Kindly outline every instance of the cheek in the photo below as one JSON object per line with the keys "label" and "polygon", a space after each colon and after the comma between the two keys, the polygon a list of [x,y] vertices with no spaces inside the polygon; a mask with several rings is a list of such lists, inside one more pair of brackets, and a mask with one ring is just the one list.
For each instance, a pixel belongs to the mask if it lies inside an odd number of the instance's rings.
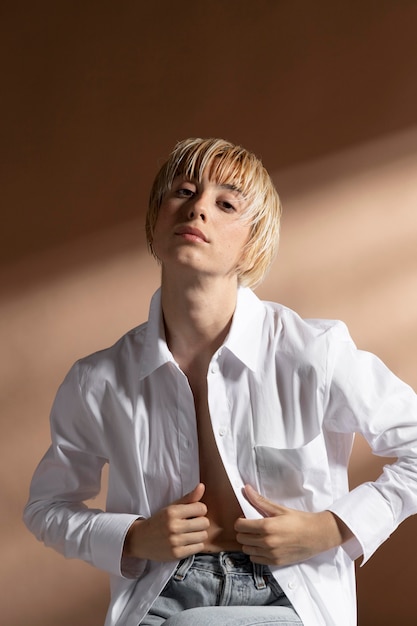
{"label": "cheek", "polygon": [[229,254],[234,254],[235,262],[240,264],[245,253],[245,247],[249,239],[250,233],[249,228],[242,229],[241,227],[235,229],[230,233],[230,237],[225,245],[225,250],[227,250]]}
{"label": "cheek", "polygon": [[233,238],[237,245],[242,250],[249,240],[251,232],[249,225],[244,227],[240,226],[241,227],[237,228],[235,233],[234,234]]}
{"label": "cheek", "polygon": [[171,218],[171,213],[168,206],[167,208],[163,203],[159,210],[155,220],[154,229],[154,235],[161,235],[169,226]]}
{"label": "cheek", "polygon": [[164,220],[161,216],[161,214],[159,214],[156,220],[153,231],[153,235],[152,246],[154,251],[158,256],[158,250],[160,246],[161,240],[164,230]]}
{"label": "cheek", "polygon": [[251,240],[252,232],[252,228],[250,226],[246,227],[246,228],[244,233],[242,233],[241,238],[240,253],[238,261],[239,265],[244,264],[248,251],[247,245],[250,240]]}

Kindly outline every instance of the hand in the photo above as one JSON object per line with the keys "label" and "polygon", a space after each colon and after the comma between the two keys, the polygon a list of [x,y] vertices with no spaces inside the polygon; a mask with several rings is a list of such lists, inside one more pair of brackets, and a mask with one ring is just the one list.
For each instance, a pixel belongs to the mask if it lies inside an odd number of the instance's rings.
{"label": "hand", "polygon": [[235,522],[236,538],[242,546],[242,551],[250,556],[252,562],[268,565],[278,565],[282,566],[306,560],[319,553],[342,544],[351,534],[348,528],[334,514],[329,511],[314,513],[291,509],[274,503],[262,496],[254,489],[250,485],[246,485],[244,489],[245,497],[265,518],[253,520],[240,518]]}
{"label": "hand", "polygon": [[208,507],[200,501],[205,491],[205,484],[199,483],[194,490],[168,506],[162,509],[149,518],[136,520],[129,529],[125,541],[123,555],[127,556],[160,561],[170,561],[184,558],[203,550],[204,544],[208,537],[207,530],[209,526],[209,521],[206,516]]}

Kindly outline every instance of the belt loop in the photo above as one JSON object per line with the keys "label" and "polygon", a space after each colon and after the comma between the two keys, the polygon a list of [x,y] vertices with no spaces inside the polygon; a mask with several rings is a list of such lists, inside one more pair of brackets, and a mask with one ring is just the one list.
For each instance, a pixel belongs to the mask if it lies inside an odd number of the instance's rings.
{"label": "belt loop", "polygon": [[181,581],[185,578],[194,561],[194,555],[193,555],[181,560],[178,565],[172,577],[174,580]]}
{"label": "belt loop", "polygon": [[264,566],[261,564],[253,563],[253,576],[255,587],[259,590],[264,589],[267,587],[264,575]]}

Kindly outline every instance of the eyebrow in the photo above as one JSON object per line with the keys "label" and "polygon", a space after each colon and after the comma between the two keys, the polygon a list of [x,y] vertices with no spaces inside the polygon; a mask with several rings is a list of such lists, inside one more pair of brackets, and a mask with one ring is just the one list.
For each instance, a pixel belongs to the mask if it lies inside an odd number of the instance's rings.
{"label": "eyebrow", "polygon": [[236,186],[232,184],[229,184],[225,183],[223,184],[217,185],[221,188],[228,190],[233,191],[243,196],[244,198],[244,194],[242,190]]}

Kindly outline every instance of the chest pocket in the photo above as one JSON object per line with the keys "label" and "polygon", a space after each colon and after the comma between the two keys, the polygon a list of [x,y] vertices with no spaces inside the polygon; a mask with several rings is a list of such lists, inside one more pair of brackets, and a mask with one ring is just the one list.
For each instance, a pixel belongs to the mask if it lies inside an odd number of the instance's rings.
{"label": "chest pocket", "polygon": [[331,499],[331,494],[328,462],[324,438],[321,434],[300,448],[280,448],[256,445],[254,449],[257,469],[262,495],[278,503],[298,509],[311,511],[322,510]]}

